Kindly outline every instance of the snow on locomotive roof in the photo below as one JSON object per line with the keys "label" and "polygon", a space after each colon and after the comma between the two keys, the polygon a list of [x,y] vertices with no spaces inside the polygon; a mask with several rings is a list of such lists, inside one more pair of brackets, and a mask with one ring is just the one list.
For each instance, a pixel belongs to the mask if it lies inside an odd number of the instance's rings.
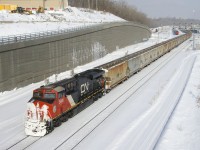
{"label": "snow on locomotive roof", "polygon": [[80,76],[86,76],[92,79],[98,78],[98,77],[103,75],[105,72],[104,70],[98,69],[90,69],[92,70],[87,70],[81,73],[75,75],[74,77],[76,78]]}
{"label": "snow on locomotive roof", "polygon": [[56,90],[54,91],[60,92],[65,90],[63,87],[59,86],[53,89]]}
{"label": "snow on locomotive roof", "polygon": [[75,78],[73,77],[65,79],[55,82],[56,83],[51,83],[50,86],[55,86],[53,87],[57,86],[64,85],[71,82],[75,80]]}
{"label": "snow on locomotive roof", "polygon": [[42,86],[41,85],[39,89],[42,88],[48,89],[52,89],[52,85],[45,85],[47,86],[43,85]]}

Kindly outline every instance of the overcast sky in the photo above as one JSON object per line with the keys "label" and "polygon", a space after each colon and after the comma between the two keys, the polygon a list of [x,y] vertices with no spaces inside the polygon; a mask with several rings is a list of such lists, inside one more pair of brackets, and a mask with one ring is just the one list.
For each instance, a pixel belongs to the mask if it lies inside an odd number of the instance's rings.
{"label": "overcast sky", "polygon": [[126,1],[128,4],[133,5],[139,10],[142,12],[144,12],[147,16],[152,18],[165,17],[187,18],[191,18],[200,19],[200,0],[123,0]]}

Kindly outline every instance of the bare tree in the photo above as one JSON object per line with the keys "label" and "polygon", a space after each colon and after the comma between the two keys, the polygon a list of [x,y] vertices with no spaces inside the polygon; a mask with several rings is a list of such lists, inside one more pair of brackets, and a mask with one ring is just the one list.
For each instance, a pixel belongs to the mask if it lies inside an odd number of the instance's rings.
{"label": "bare tree", "polygon": [[[69,4],[72,6],[78,7],[87,8],[110,12],[111,13],[124,19],[128,21],[132,21],[137,22],[144,24],[149,25],[151,24],[151,20],[143,13],[140,12],[135,8],[128,5],[127,4],[125,1],[121,1],[105,0],[69,0]],[[87,1],[87,5],[86,3]]]}

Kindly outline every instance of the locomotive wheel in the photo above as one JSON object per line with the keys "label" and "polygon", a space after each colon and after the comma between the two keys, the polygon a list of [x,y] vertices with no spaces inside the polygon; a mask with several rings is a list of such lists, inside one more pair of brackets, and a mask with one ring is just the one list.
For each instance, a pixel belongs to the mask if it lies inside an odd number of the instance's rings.
{"label": "locomotive wheel", "polygon": [[73,116],[73,112],[71,110],[69,113],[69,118],[72,118]]}
{"label": "locomotive wheel", "polygon": [[62,123],[60,118],[58,119],[57,119],[54,126],[57,127],[59,127]]}
{"label": "locomotive wheel", "polygon": [[84,110],[85,106],[84,108],[84,104],[80,104],[77,109],[78,109],[78,112],[82,112],[80,111]]}
{"label": "locomotive wheel", "polygon": [[54,130],[54,126],[52,121],[48,122],[47,121],[47,126],[46,131],[47,129],[47,134],[52,132]]}
{"label": "locomotive wheel", "polygon": [[62,120],[62,122],[66,122],[68,119],[68,114],[64,114],[66,115],[63,115]]}
{"label": "locomotive wheel", "polygon": [[98,95],[100,99],[103,95],[104,94],[100,92]]}
{"label": "locomotive wheel", "polygon": [[97,101],[99,96],[97,95],[96,94],[93,98],[94,101]]}
{"label": "locomotive wheel", "polygon": [[108,89],[107,88],[106,93],[109,93],[111,90],[112,89]]}
{"label": "locomotive wheel", "polygon": [[78,109],[76,108],[75,108],[69,112],[69,118],[71,118],[77,114],[78,113]]}

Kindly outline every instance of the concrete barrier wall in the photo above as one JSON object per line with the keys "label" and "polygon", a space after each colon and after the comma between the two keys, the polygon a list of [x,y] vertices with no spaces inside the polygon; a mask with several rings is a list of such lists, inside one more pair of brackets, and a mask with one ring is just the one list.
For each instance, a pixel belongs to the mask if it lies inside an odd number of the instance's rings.
{"label": "concrete barrier wall", "polygon": [[149,38],[151,33],[149,29],[146,27],[132,23],[126,22],[124,23],[116,23],[100,25],[89,28],[71,33],[33,40],[22,42],[4,45],[0,45],[0,91],[11,90],[9,89],[17,88],[36,82],[43,80],[48,77],[56,73],[57,74],[64,71],[69,70],[77,66],[82,65],[100,58],[104,56],[108,53],[112,52],[119,48],[122,48],[126,46],[141,42],[145,39]]}

